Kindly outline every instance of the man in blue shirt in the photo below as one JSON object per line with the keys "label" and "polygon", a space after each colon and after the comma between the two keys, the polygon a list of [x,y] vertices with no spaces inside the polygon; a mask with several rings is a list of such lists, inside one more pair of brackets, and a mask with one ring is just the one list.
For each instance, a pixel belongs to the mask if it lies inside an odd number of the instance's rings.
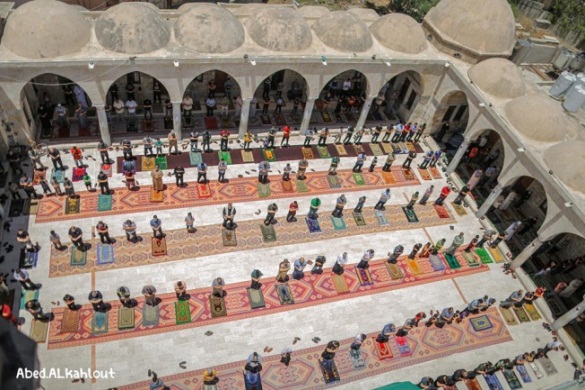
{"label": "man in blue shirt", "polygon": [[165,235],[163,235],[162,226],[162,220],[158,219],[156,215],[154,215],[150,222],[150,225],[153,230],[153,236],[156,238],[161,238]]}

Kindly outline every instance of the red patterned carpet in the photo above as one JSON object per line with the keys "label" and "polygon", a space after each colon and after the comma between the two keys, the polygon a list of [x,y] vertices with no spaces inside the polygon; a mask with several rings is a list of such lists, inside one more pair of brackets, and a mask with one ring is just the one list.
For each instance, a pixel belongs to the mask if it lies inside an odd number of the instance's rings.
{"label": "red patterned carpet", "polygon": [[310,234],[303,215],[297,215],[298,221],[294,223],[287,223],[283,215],[277,215],[279,223],[274,225],[277,241],[263,242],[260,226],[263,220],[238,221],[237,238],[237,246],[223,246],[221,225],[211,225],[200,227],[195,234],[188,234],[185,229],[166,231],[167,255],[153,256],[151,249],[151,234],[144,234],[142,242],[135,244],[129,242],[124,238],[118,236],[114,246],[115,262],[108,264],[97,265],[97,253],[94,247],[87,254],[87,263],[83,265],[70,265],[70,252],[51,249],[49,276],[53,277],[160,263],[233,252],[244,250],[289,245],[301,242],[311,242],[370,233],[411,229],[455,223],[455,219],[450,214],[448,218],[440,218],[432,205],[417,205],[415,209],[419,222],[409,223],[400,206],[387,206],[385,213],[388,225],[380,225],[372,208],[363,208],[363,215],[366,225],[358,227],[350,211],[346,211],[344,219],[346,226],[346,230],[335,230],[330,215],[330,210],[323,210],[322,216],[319,220],[322,232]]}
{"label": "red patterned carpet", "polygon": [[[150,199],[151,186],[142,185],[139,190],[116,189],[112,202],[112,211],[98,211],[98,192],[92,192],[80,191],[80,213],[66,214],[64,206],[65,197],[45,197],[40,202],[35,222],[42,223],[99,216],[104,216],[138,212],[152,211],[154,204],[158,210],[203,206],[259,200],[256,176],[238,179],[230,179],[229,183],[219,183],[213,180],[209,185],[211,192],[210,196],[203,195],[198,192],[196,182],[186,182],[187,186],[182,188],[167,183],[163,201],[159,203],[152,203]],[[401,187],[420,184],[419,180],[414,177],[409,180],[405,178],[400,167],[393,167],[391,178],[387,174],[383,175],[381,170],[372,173],[368,172],[361,173],[366,185],[357,185],[351,170],[339,170],[337,177],[341,186],[333,189],[327,178],[327,172],[308,172],[306,181],[307,191],[301,192],[305,196],[313,196],[323,194],[359,191],[392,187]],[[282,187],[280,175],[272,175],[270,185],[271,195],[265,198],[287,198],[297,191],[296,186],[293,179],[293,192],[285,192]]]}
{"label": "red patterned carpet", "polygon": [[[465,320],[460,324],[448,325],[441,329],[421,326],[410,331],[407,337],[412,355],[401,356],[394,339],[389,342],[394,358],[380,360],[372,338],[378,333],[371,333],[361,349],[362,356],[366,361],[366,366],[362,369],[354,369],[349,354],[349,346],[354,338],[340,340],[341,346],[335,357],[335,362],[341,381],[326,385],[318,363],[325,345],[294,351],[289,368],[281,364],[279,353],[263,357],[261,374],[263,389],[268,390],[295,389],[318,390],[352,382],[372,376],[433,360],[440,359],[458,353],[478,349],[512,340],[497,310],[492,308],[484,314],[491,324],[491,328],[478,331],[474,330],[469,320]],[[215,367],[220,379],[218,385],[221,390],[240,390],[245,388],[242,372],[246,362],[242,360]],[[201,390],[203,369],[163,377],[164,383],[173,390]],[[148,381],[117,387],[122,390],[148,389]],[[241,357],[245,357],[254,351],[242,351]],[[324,344],[329,340],[323,340]],[[258,351],[262,356],[262,351]]]}
{"label": "red patterned carpet", "polygon": [[111,302],[113,308],[109,313],[108,333],[92,334],[93,311],[90,305],[85,305],[80,312],[80,326],[77,333],[62,333],[61,329],[65,308],[52,309],[56,319],[50,324],[48,345],[48,349],[63,348],[99,343],[173,331],[254,317],[342,300],[452,278],[474,273],[489,271],[488,267],[483,265],[472,268],[461,258],[462,269],[452,270],[434,271],[428,259],[418,259],[419,270],[413,273],[403,257],[399,262],[401,274],[392,278],[384,260],[371,261],[370,271],[373,285],[361,286],[352,264],[348,264],[343,275],[349,291],[345,293],[338,293],[332,281],[330,267],[321,275],[312,275],[307,271],[303,280],[291,280],[289,284],[295,303],[281,305],[275,286],[274,277],[262,279],[265,307],[251,310],[246,290],[250,282],[243,282],[226,285],[227,295],[225,299],[228,316],[212,318],[208,299],[211,292],[210,287],[189,291],[190,296],[191,322],[181,325],[176,324],[174,304],[176,298],[175,293],[160,295],[162,301],[159,306],[160,321],[157,326],[143,326],[142,315],[143,299],[139,297],[135,315],[135,329],[118,330],[118,314],[119,302]]}

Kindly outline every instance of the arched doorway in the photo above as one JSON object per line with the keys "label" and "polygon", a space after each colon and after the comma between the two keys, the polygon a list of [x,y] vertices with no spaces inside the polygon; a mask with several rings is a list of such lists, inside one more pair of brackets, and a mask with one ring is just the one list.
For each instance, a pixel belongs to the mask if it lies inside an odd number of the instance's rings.
{"label": "arched doorway", "polygon": [[388,122],[399,122],[404,123],[408,122],[418,103],[423,90],[422,80],[421,75],[414,71],[407,71],[399,74],[388,81],[381,89],[376,98],[372,103],[371,114],[368,119],[369,120]]}
{"label": "arched doorway", "polygon": [[355,126],[359,118],[363,104],[364,104],[369,91],[368,79],[360,72],[356,70],[348,70],[333,77],[324,87],[320,92],[319,96],[314,105],[311,117],[310,124],[314,126],[320,125],[327,126]]}
{"label": "arched doorway", "polygon": [[250,105],[249,126],[257,128],[288,125],[291,126],[299,126],[302,121],[307,95],[307,82],[305,78],[297,72],[290,69],[284,69],[274,73],[269,77],[263,80],[261,84],[257,86]]}
{"label": "arched doorway", "polygon": [[36,128],[40,128],[40,137],[44,139],[56,138],[61,139],[73,137],[88,136],[99,132],[95,115],[95,111],[92,107],[92,102],[82,88],[71,80],[56,74],[47,73],[35,77],[26,84],[21,93],[21,101],[23,110],[33,134]]}
{"label": "arched doorway", "polygon": [[445,152],[448,157],[452,157],[463,142],[463,134],[468,126],[469,112],[468,101],[464,92],[460,91],[454,91],[447,94],[442,100],[433,117],[431,124],[431,134],[437,143],[444,148]]}
{"label": "arched doorway", "polygon": [[136,71],[124,75],[119,78],[109,87],[106,98],[107,105],[106,110],[110,132],[114,134],[136,133],[140,130],[146,132],[159,132],[163,133],[167,130],[172,129],[172,107],[167,90],[162,83],[155,78],[145,73]]}
{"label": "arched doorway", "polygon": [[475,200],[478,206],[481,206],[492,190],[498,183],[497,179],[502,170],[504,159],[504,149],[501,137],[495,130],[485,130],[478,135],[475,139],[470,142],[465,154],[459,163],[455,170],[459,176],[471,189]]}
{"label": "arched doorway", "polygon": [[[537,237],[537,233],[546,217],[547,209],[547,200],[544,188],[540,182],[529,176],[522,176],[510,183],[502,183],[504,186],[503,191],[493,204],[486,215],[499,232],[509,232],[505,240],[513,255],[516,256]],[[516,224],[516,229],[511,228],[512,224]]]}
{"label": "arched doorway", "polygon": [[[198,131],[210,130],[212,132],[222,129],[236,130],[239,125],[242,104],[241,93],[241,88],[234,78],[222,71],[218,70],[210,70],[196,76],[189,84],[185,90],[181,107],[182,119],[182,126],[185,130],[190,131],[194,129]],[[192,108],[188,108],[192,100]]]}

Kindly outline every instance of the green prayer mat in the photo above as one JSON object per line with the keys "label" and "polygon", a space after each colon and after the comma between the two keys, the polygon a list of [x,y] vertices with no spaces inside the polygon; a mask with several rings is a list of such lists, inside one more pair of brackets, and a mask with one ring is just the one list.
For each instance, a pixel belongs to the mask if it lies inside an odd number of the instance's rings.
{"label": "green prayer mat", "polygon": [[126,307],[120,307],[118,311],[118,329],[122,330],[123,329],[133,329],[135,326],[135,309]]}
{"label": "green prayer mat", "polygon": [[143,320],[143,325],[146,326],[155,326],[159,324],[159,310],[158,306],[153,306],[145,304],[144,305],[142,314]]}
{"label": "green prayer mat", "polygon": [[203,162],[202,154],[199,152],[190,152],[189,154],[191,167],[192,166],[196,166]]}
{"label": "green prayer mat", "polygon": [[372,152],[374,156],[380,156],[384,155],[384,153],[379,145],[375,143],[370,143],[369,145]]}
{"label": "green prayer mat", "polygon": [[317,146],[317,149],[319,154],[321,158],[331,158],[331,156],[326,146]]}
{"label": "green prayer mat", "polygon": [[489,255],[486,249],[482,248],[476,248],[475,251],[476,253],[479,257],[482,263],[485,264],[493,263],[493,261]]}
{"label": "green prayer mat", "polygon": [[188,301],[178,301],[173,305],[175,306],[176,320],[176,324],[179,325],[192,322],[191,321],[191,317],[190,306]]}
{"label": "green prayer mat", "polygon": [[64,171],[60,170],[53,170],[52,177],[57,179],[57,183],[58,182],[62,184],[64,183],[64,177],[65,179]]}
{"label": "green prayer mat", "polygon": [[272,242],[276,241],[276,233],[274,227],[271,225],[267,226],[263,224],[262,224],[258,226],[260,226],[263,238],[264,243]]}
{"label": "green prayer mat", "polygon": [[252,288],[247,288],[247,293],[251,309],[254,309],[261,308],[265,307],[265,303],[263,295],[261,290],[251,289]]}
{"label": "green prayer mat", "polygon": [[92,332],[94,335],[99,334],[103,334],[108,332],[108,313],[106,312],[94,312],[93,318],[92,321]]}
{"label": "green prayer mat", "polygon": [[327,175],[327,178],[330,188],[334,189],[339,188],[341,188],[341,185],[337,176],[338,175]]}
{"label": "green prayer mat", "polygon": [[379,225],[384,226],[384,225],[388,225],[389,223],[387,219],[384,211],[380,210],[375,210],[375,214],[378,221]]}
{"label": "green prayer mat", "polygon": [[414,210],[406,208],[407,207],[402,207],[402,209],[407,218],[408,222],[411,223],[418,223],[419,221],[419,220]]}
{"label": "green prayer mat", "polygon": [[231,154],[229,151],[218,151],[218,155],[220,160],[223,159],[228,165],[232,165],[232,161]]}
{"label": "green prayer mat", "polygon": [[39,290],[22,290],[21,295],[20,307],[21,309],[25,309],[25,303],[29,301],[35,299],[33,300],[38,300],[39,296]]}
{"label": "green prayer mat", "polygon": [[80,202],[78,198],[67,198],[65,202],[65,214],[75,214],[79,213],[80,207]]}
{"label": "green prayer mat", "polygon": [[460,269],[461,267],[461,266],[454,255],[448,254],[444,254],[444,256],[448,264],[451,269]]}
{"label": "green prayer mat", "polygon": [[270,196],[271,194],[271,189],[269,184],[258,183],[257,185],[257,189],[259,197],[261,198],[265,198]]}
{"label": "green prayer mat", "polygon": [[530,322],[530,319],[523,307],[520,307],[512,306],[512,308],[521,323],[526,322]]}
{"label": "green prayer mat", "polygon": [[268,162],[272,162],[276,161],[276,156],[275,152],[273,148],[269,149],[263,149],[263,154],[265,158]]}
{"label": "green prayer mat", "polygon": [[302,193],[309,192],[309,191],[308,187],[304,181],[300,180],[295,180],[296,184],[296,188],[298,193]]}
{"label": "green prayer mat", "polygon": [[166,156],[160,156],[156,157],[156,163],[159,167],[161,170],[168,169],[167,158]]}
{"label": "green prayer mat", "polygon": [[470,267],[475,267],[480,265],[477,261],[477,260],[473,254],[474,253],[469,252],[469,253],[464,251],[462,252],[461,252],[465,260],[466,260]]}
{"label": "green prayer mat", "polygon": [[98,197],[98,211],[109,211],[112,209],[113,199],[112,195],[108,195],[100,194]]}
{"label": "green prayer mat", "polygon": [[70,266],[85,266],[87,261],[87,251],[81,251],[75,247],[71,247],[70,260]]}
{"label": "green prayer mat", "polygon": [[331,217],[331,220],[335,231],[345,230],[346,229],[346,225],[344,219],[342,218],[335,217]]}
{"label": "green prayer mat", "polygon": [[354,212],[352,213],[357,226],[365,226],[366,224],[366,222],[364,218],[362,213],[358,213]]}
{"label": "green prayer mat", "polygon": [[360,186],[364,186],[366,184],[364,179],[362,175],[359,173],[353,173],[353,178],[356,184],[356,185]]}

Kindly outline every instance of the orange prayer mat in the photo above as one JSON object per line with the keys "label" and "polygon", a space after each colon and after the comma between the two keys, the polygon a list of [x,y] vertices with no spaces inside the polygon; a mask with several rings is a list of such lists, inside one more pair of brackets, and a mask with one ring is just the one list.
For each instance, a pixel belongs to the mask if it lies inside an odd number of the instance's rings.
{"label": "orange prayer mat", "polygon": [[348,287],[348,292],[338,293],[332,280],[331,268],[327,268],[322,275],[313,275],[307,271],[304,278],[299,281],[292,279],[288,282],[295,304],[281,305],[275,285],[274,277],[261,279],[265,304],[263,308],[251,309],[246,289],[249,285],[249,281],[225,285],[224,290],[228,294],[224,297],[227,314],[213,319],[209,303],[211,288],[206,287],[188,291],[191,298],[189,302],[192,314],[190,323],[177,325],[174,307],[176,300],[175,293],[157,295],[163,300],[158,306],[160,315],[159,324],[155,326],[144,326],[141,314],[145,299],[137,298],[135,329],[118,330],[118,313],[119,301],[109,302],[112,306],[108,318],[109,324],[107,333],[92,334],[92,324],[93,308],[87,303],[80,311],[80,326],[77,332],[64,334],[61,330],[65,308],[52,309],[56,319],[51,322],[49,337],[49,349],[64,348],[163,333],[193,327],[207,326],[227,321],[232,321],[312,306],[350,298],[438,281],[489,270],[486,265],[472,268],[466,265],[456,271],[448,269],[435,272],[430,265],[426,266],[421,264],[422,273],[417,275],[412,274],[406,264],[406,257],[402,257],[398,263],[405,278],[392,279],[385,265],[387,259],[382,259],[370,261],[369,273],[371,277],[371,284],[362,286],[352,264],[346,266],[343,276]]}
{"label": "orange prayer mat", "polygon": [[[98,212],[98,192],[91,193],[80,191],[80,209],[78,213],[72,214],[66,214],[64,208],[65,197],[44,197],[40,202],[35,222],[42,223],[73,219],[151,211],[153,206],[150,202],[151,186],[141,186],[139,191],[130,191],[126,189],[118,189],[113,197],[112,210]],[[164,200],[157,205],[157,210],[165,210],[177,208],[204,206],[219,204],[253,201],[260,199],[257,190],[257,179],[255,175],[247,178],[233,178],[227,183],[210,182],[203,188],[192,181],[188,186],[180,188],[173,184],[166,184]],[[337,177],[342,188],[331,188],[327,179],[327,172],[309,172],[305,182],[308,189],[306,196],[345,192],[408,186],[421,184],[417,178],[406,179],[399,169],[392,172],[396,181],[390,184],[385,181],[380,173],[374,172],[362,172],[365,186],[359,186],[354,183],[351,170],[338,170]],[[280,182],[280,175],[270,175],[271,199],[289,197],[290,193],[284,191]]]}
{"label": "orange prayer mat", "polygon": [[152,264],[234,252],[244,250],[296,244],[300,242],[312,242],[330,239],[379,232],[385,232],[424,227],[443,225],[455,223],[454,217],[440,218],[433,206],[428,204],[424,206],[417,206],[418,223],[409,223],[400,206],[386,206],[385,214],[389,224],[380,225],[372,207],[364,208],[362,214],[366,222],[366,226],[357,226],[355,219],[345,218],[346,230],[336,231],[331,220],[328,216],[319,220],[321,234],[310,234],[303,215],[297,215],[297,222],[286,223],[284,215],[277,215],[278,224],[274,225],[277,241],[263,242],[261,231],[257,228],[261,220],[238,221],[237,238],[237,246],[222,246],[222,225],[199,226],[196,234],[188,234],[186,229],[166,230],[165,234],[167,254],[154,257],[150,244],[151,234],[143,234],[144,241],[134,244],[121,237],[117,237],[113,247],[116,257],[115,263],[97,265],[96,251],[88,251],[86,264],[70,266],[70,254],[66,251],[61,252],[53,248],[51,250],[49,277],[57,277],[75,274]]}
{"label": "orange prayer mat", "polygon": [[[354,337],[340,340],[341,346],[335,357],[335,363],[341,381],[326,385],[317,358],[325,348],[324,344],[294,351],[290,366],[286,369],[280,362],[281,354],[264,355],[262,360],[263,370],[261,374],[262,386],[265,390],[285,389],[290,390],[315,390],[338,385],[343,385],[369,377],[400,369],[404,367],[444,358],[452,355],[511,341],[512,339],[496,309],[490,309],[481,315],[492,325],[489,329],[475,331],[467,320],[459,324],[446,325],[443,329],[422,326],[412,329],[406,338],[412,354],[402,357],[394,337],[388,343],[393,358],[380,359],[375,340],[377,332],[368,334],[361,348],[361,355],[367,365],[359,371],[353,368],[349,345],[354,341]],[[201,390],[204,369],[168,375],[163,378],[166,385],[173,389],[192,390]],[[228,383],[230,388],[239,389],[245,388],[242,370],[246,362],[242,360],[213,367],[218,373],[219,383]],[[121,390],[140,390],[148,388],[149,381],[141,382],[117,387]]]}

